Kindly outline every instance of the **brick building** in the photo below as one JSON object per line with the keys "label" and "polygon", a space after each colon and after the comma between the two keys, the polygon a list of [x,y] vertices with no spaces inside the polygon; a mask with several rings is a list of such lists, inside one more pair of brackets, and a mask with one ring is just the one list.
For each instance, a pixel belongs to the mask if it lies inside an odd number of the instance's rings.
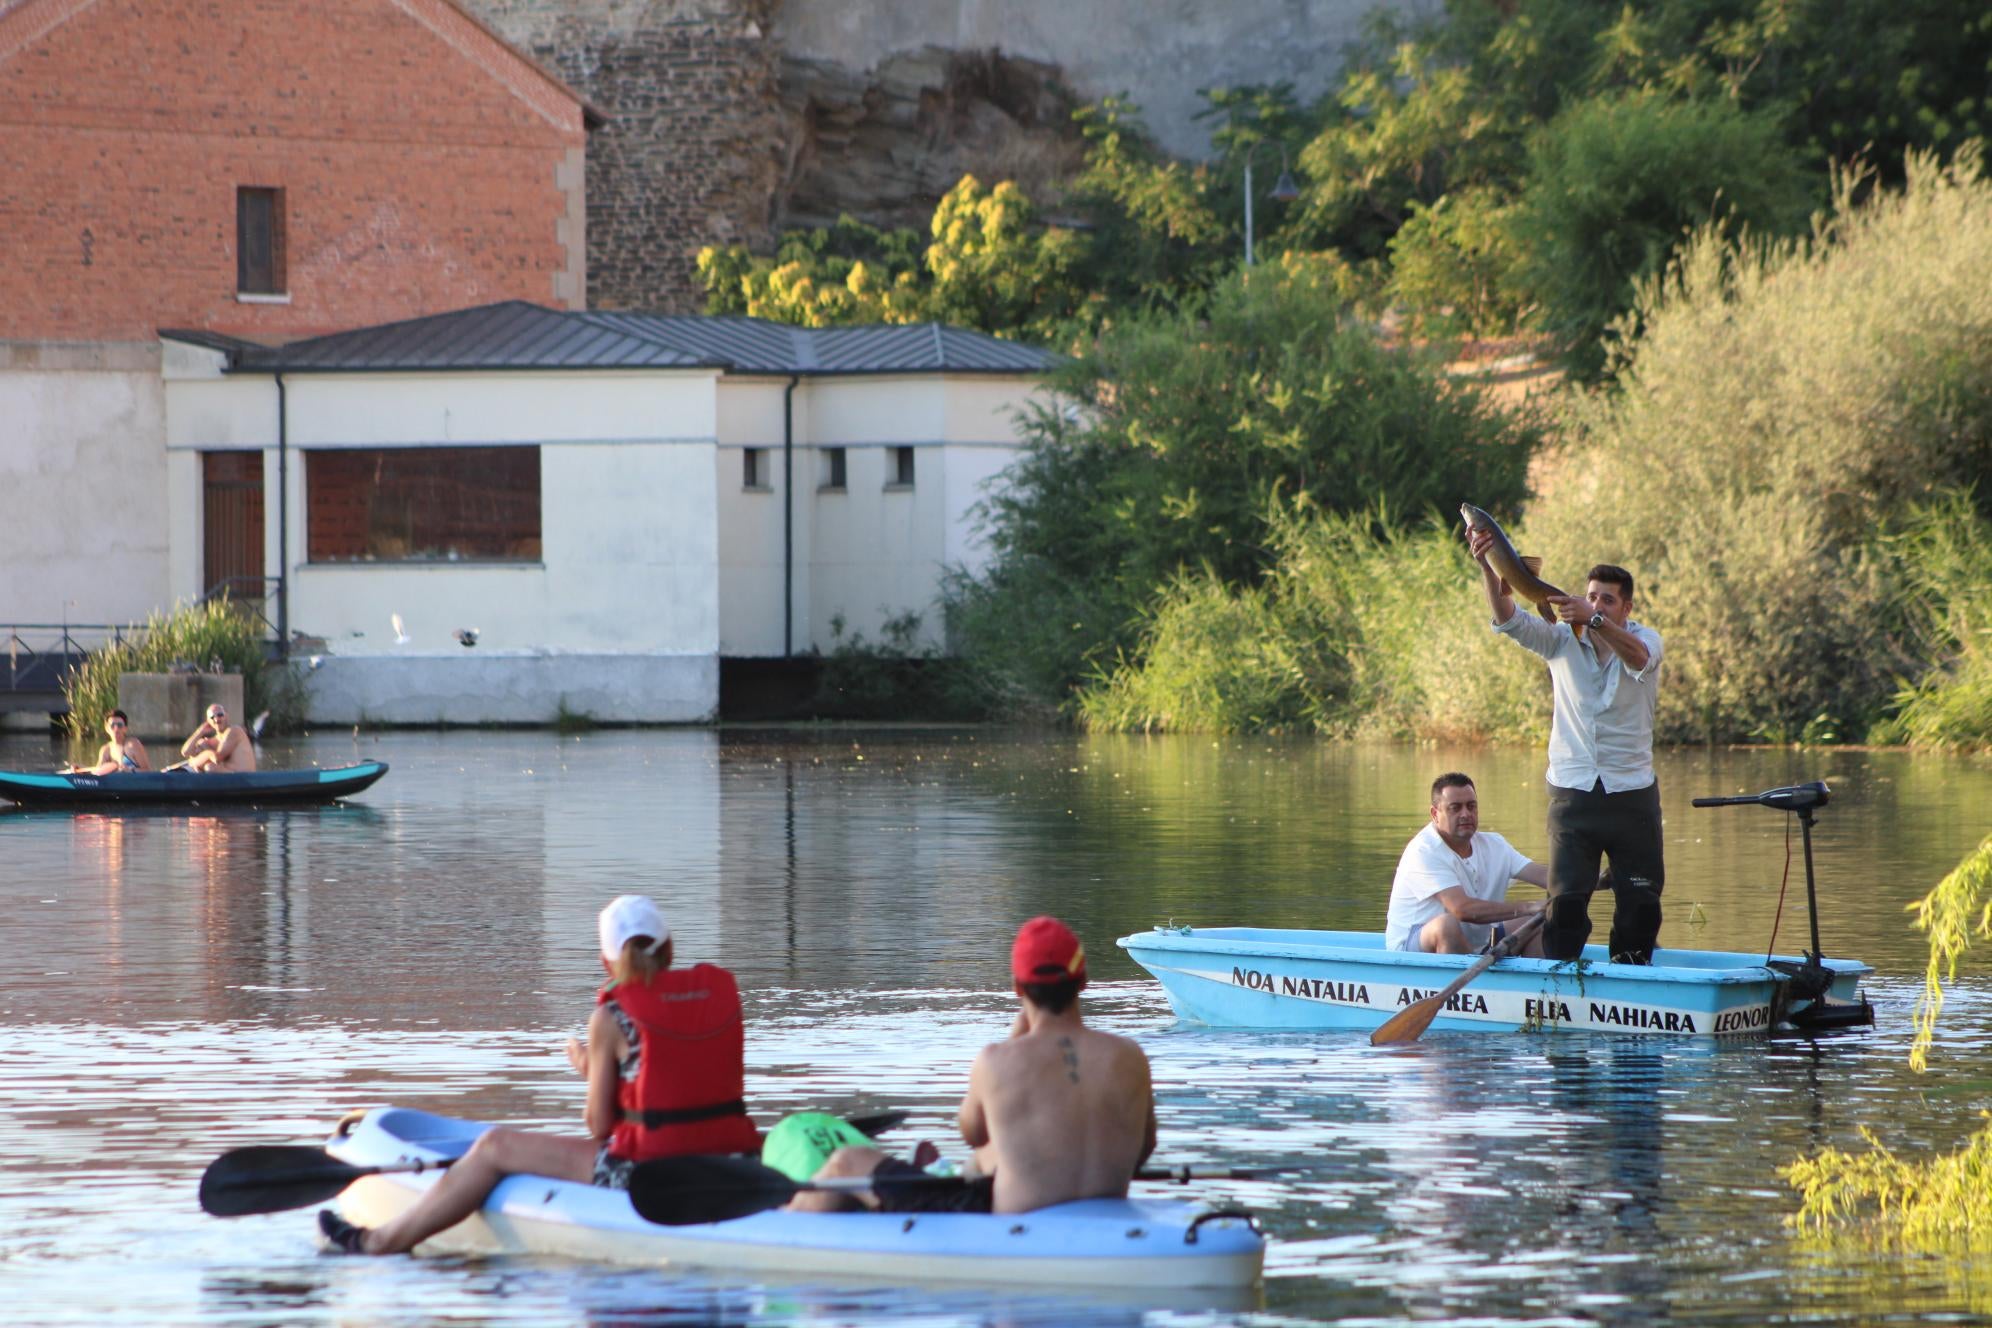
{"label": "brick building", "polygon": [[[167,599],[166,439],[157,330],[165,325],[268,342],[514,298],[578,310],[586,305],[585,150],[588,131],[602,119],[582,98],[452,0],[0,0],[0,380],[0,623],[139,619]],[[251,500],[262,477],[230,470],[208,476],[219,509]],[[248,580],[268,575],[257,540],[211,571]]]}

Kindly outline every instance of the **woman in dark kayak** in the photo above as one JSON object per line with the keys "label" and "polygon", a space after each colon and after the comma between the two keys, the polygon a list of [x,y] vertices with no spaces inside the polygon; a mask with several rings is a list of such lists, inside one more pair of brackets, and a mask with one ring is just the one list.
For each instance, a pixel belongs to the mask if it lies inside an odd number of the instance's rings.
{"label": "woman in dark kayak", "polygon": [[602,911],[598,925],[603,965],[610,978],[589,1021],[586,1044],[570,1038],[567,1052],[571,1065],[588,1080],[584,1139],[498,1127],[489,1130],[407,1211],[380,1228],[360,1228],[328,1209],[319,1212],[319,1227],[333,1247],[353,1253],[402,1253],[476,1212],[500,1180],[519,1173],[625,1189],[633,1165],[655,1157],[691,1153],[759,1152],[760,1140],[744,1106],[744,1040],[737,987],[730,971],[706,963],[675,971],[669,927],[655,903],[645,896],[620,896]]}
{"label": "woman in dark kayak", "polygon": [[106,719],[105,730],[109,740],[101,746],[96,765],[89,767],[68,767],[60,773],[90,774],[99,776],[117,773],[149,772],[152,768],[142,741],[128,735],[128,716],[120,709],[114,709]]}

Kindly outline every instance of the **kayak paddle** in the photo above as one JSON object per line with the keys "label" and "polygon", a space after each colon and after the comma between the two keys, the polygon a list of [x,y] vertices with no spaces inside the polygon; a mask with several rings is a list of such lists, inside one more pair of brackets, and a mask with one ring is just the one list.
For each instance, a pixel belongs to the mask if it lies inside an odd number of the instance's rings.
{"label": "kayak paddle", "polygon": [[1447,1001],[1498,960],[1519,951],[1544,923],[1547,912],[1537,914],[1507,936],[1440,992],[1408,1006],[1375,1030],[1369,1038],[1372,1045],[1414,1042],[1421,1036]]}
{"label": "kayak paddle", "polygon": [[[728,1221],[784,1205],[798,1193],[807,1191],[866,1192],[873,1186],[871,1177],[851,1176],[800,1182],[751,1158],[725,1155],[683,1155],[646,1161],[633,1168],[629,1189],[632,1205],[645,1220],[666,1226],[695,1225]],[[1194,1180],[1263,1178],[1284,1169],[1200,1169],[1187,1167],[1145,1168],[1134,1173],[1133,1180],[1187,1182]],[[969,1183],[969,1177],[940,1175],[893,1176],[892,1183],[961,1188]]]}
{"label": "kayak paddle", "polygon": [[[366,1176],[395,1173],[416,1173],[447,1168],[454,1159],[362,1166],[342,1162],[318,1147],[305,1145],[261,1145],[228,1150],[205,1169],[199,1185],[199,1201],[204,1211],[213,1216],[227,1217],[273,1213],[329,1201],[354,1182]],[[875,1136],[903,1123],[909,1115],[903,1110],[848,1117],[850,1124],[864,1134]]]}

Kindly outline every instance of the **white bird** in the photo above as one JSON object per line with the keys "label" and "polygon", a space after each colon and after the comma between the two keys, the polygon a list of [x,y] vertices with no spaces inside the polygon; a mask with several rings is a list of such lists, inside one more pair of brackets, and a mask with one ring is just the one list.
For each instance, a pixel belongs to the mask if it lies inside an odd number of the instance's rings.
{"label": "white bird", "polygon": [[460,628],[455,633],[455,637],[463,647],[470,648],[476,646],[480,633],[478,628]]}
{"label": "white bird", "polygon": [[252,738],[259,738],[271,712],[267,709],[257,715],[250,725]]}
{"label": "white bird", "polygon": [[395,644],[400,645],[408,644],[412,639],[405,631],[403,619],[397,612],[390,616],[391,625],[395,633]]}
{"label": "white bird", "polygon": [[308,660],[309,669],[314,671],[320,668],[323,662],[323,657],[319,655],[311,655]]}

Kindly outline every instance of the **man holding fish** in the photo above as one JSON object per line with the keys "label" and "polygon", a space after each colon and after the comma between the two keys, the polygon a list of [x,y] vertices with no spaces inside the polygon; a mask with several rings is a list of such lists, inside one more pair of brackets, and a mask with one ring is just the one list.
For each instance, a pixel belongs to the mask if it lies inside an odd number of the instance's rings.
{"label": "man holding fish", "polygon": [[[1554,695],[1548,771],[1549,906],[1542,936],[1544,955],[1551,959],[1576,959],[1590,934],[1589,898],[1598,886],[1601,856],[1610,858],[1616,901],[1607,953],[1620,962],[1649,963],[1660,925],[1664,874],[1660,806],[1652,759],[1652,732],[1662,650],[1660,635],[1630,618],[1635,582],[1625,569],[1604,563],[1591,568],[1583,597],[1568,595],[1539,577],[1540,560],[1521,557],[1493,518],[1471,504],[1461,504],[1470,547],[1479,564],[1495,630],[1546,661]],[[1516,611],[1516,595],[1535,603],[1541,618]]]}

